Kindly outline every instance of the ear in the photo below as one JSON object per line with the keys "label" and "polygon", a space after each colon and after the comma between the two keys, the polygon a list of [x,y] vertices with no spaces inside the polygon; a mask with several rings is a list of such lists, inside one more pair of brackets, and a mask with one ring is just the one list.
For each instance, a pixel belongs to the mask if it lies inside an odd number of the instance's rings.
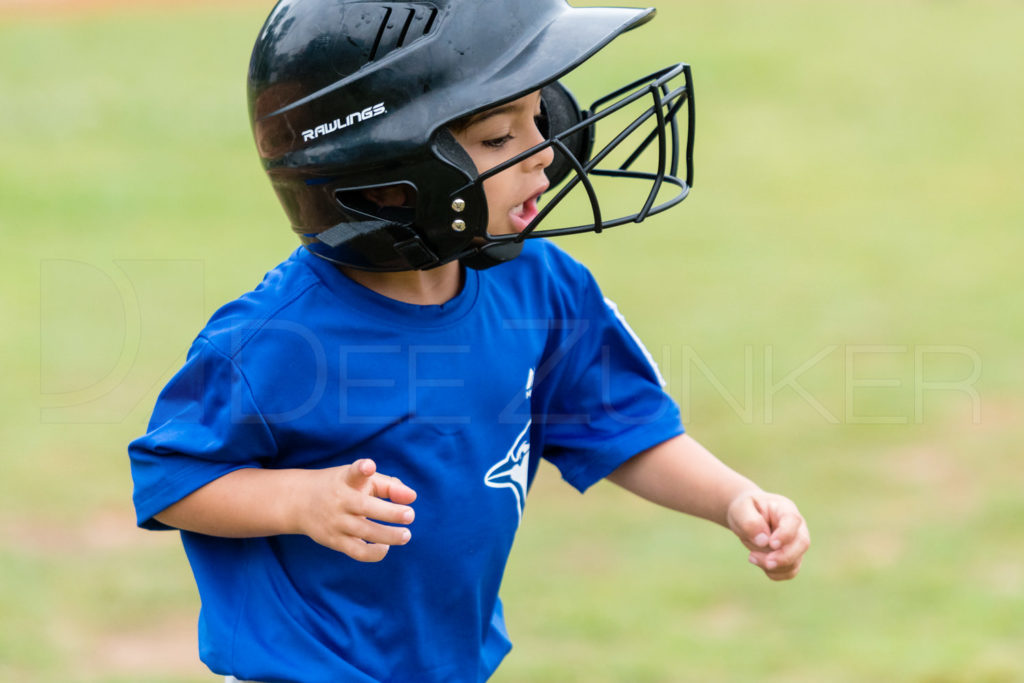
{"label": "ear", "polygon": [[414,200],[410,198],[409,186],[400,184],[386,186],[369,188],[362,191],[364,197],[378,206],[383,207],[408,207],[414,205]]}
{"label": "ear", "polygon": [[[586,126],[580,130],[564,137],[559,137],[568,129],[584,120],[588,113],[581,110],[576,100],[569,90],[557,80],[543,87],[541,91],[541,100],[542,116],[539,125],[541,132],[547,139],[558,138],[566,145],[574,157],[583,165],[590,160],[594,142],[594,126]],[[574,170],[572,163],[556,148],[555,158],[545,171],[553,188]]]}

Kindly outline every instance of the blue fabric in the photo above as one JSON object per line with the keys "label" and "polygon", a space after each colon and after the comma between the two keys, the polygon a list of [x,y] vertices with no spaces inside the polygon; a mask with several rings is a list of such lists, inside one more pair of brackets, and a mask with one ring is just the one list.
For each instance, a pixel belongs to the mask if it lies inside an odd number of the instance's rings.
{"label": "blue fabric", "polygon": [[497,590],[540,456],[547,458],[581,492],[635,454],[682,432],[678,413],[641,346],[603,298],[588,270],[548,242],[533,240],[516,260],[484,272],[466,270],[463,291],[442,306],[416,306],[387,299],[349,280],[334,267],[301,249],[266,276],[260,287],[219,310],[193,344],[185,364],[160,395],[147,434],[129,445],[138,523],[148,529],[166,528],[153,515],[213,480],[237,468],[327,468],[372,456],[381,472],[399,478],[418,492],[410,544],[392,549],[381,563],[362,564],[299,535],[229,540],[182,531],[182,539],[201,595],[200,655],[214,672],[260,681],[481,681],[491,675],[510,648]]}

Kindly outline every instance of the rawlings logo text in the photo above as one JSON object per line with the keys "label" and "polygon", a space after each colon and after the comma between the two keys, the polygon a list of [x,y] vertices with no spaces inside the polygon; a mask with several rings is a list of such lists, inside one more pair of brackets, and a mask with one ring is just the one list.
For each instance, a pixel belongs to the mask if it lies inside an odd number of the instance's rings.
{"label": "rawlings logo text", "polygon": [[383,102],[381,102],[357,112],[350,113],[344,119],[336,118],[332,122],[321,124],[312,129],[302,131],[303,142],[308,142],[332,133],[368,119],[385,114],[387,111]]}

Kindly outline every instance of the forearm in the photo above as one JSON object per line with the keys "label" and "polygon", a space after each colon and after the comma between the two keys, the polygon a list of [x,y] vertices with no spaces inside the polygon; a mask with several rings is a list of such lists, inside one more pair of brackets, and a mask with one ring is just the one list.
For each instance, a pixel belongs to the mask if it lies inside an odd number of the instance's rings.
{"label": "forearm", "polygon": [[716,522],[732,530],[750,552],[749,561],[760,567],[771,580],[790,580],[799,572],[803,556],[811,542],[806,523],[793,502],[784,496],[762,491],[754,482],[732,470],[689,436],[683,435],[658,445],[633,457],[607,477],[611,480],[645,499],[676,510]]}
{"label": "forearm", "polygon": [[242,538],[296,533],[294,507],[295,494],[307,473],[301,470],[270,470],[255,468],[247,468],[233,471],[207,484],[156,515],[157,520],[172,527],[214,536]]}
{"label": "forearm", "polygon": [[754,482],[731,469],[688,435],[681,435],[636,455],[609,475],[608,479],[639,496],[663,506],[727,526],[727,512],[730,504],[745,492],[761,491]]}
{"label": "forearm", "polygon": [[323,469],[272,470],[255,468],[236,470],[213,481],[156,515],[156,519],[171,526],[212,536],[244,538],[301,533],[324,546],[346,554],[359,561],[380,561],[392,546],[406,544],[412,536],[407,526],[414,521],[414,512],[410,505],[416,498],[416,492],[395,478],[377,473],[373,460],[363,458],[352,464]]}

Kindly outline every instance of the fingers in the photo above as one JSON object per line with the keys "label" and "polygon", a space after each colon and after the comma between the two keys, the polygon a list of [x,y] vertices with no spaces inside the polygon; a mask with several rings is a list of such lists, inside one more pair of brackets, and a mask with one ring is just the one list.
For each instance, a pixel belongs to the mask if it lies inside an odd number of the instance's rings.
{"label": "fingers", "polygon": [[368,459],[360,459],[352,464],[347,470],[345,480],[350,487],[360,490],[368,491],[373,497],[389,499],[398,503],[407,504],[412,503],[416,497],[416,492],[395,477],[377,474],[375,461]]}
{"label": "fingers", "polygon": [[794,541],[805,522],[794,506],[790,504],[783,510],[779,503],[769,503],[769,523],[773,530],[769,542],[770,548],[777,549]]}
{"label": "fingers", "polygon": [[740,497],[731,504],[728,511],[728,525],[746,547],[750,550],[756,550],[767,549],[772,531],[768,521],[768,517],[761,504],[753,495],[745,495]]}
{"label": "fingers", "polygon": [[361,518],[367,518],[391,524],[411,524],[415,518],[415,511],[410,507],[391,502],[369,495],[361,494],[349,503],[347,512]]}
{"label": "fingers", "polygon": [[803,557],[810,544],[810,537],[806,523],[794,504],[783,496],[773,496],[761,506],[766,515],[767,521],[772,530],[766,544],[758,548],[752,548],[749,557],[750,562],[761,568],[770,579],[778,581],[794,578],[800,570]]}
{"label": "fingers", "polygon": [[344,468],[338,468],[342,474],[335,500],[322,510],[326,514],[319,532],[311,536],[320,543],[362,562],[376,562],[385,558],[390,546],[407,544],[411,538],[411,531],[403,525],[412,524],[416,513],[407,505],[415,500],[417,493],[396,478],[377,473],[375,461],[368,459],[361,459]]}
{"label": "fingers", "polygon": [[800,570],[802,562],[802,556],[798,557],[792,564],[775,564],[774,560],[768,559],[768,555],[764,553],[751,552],[749,559],[750,562],[764,571],[765,575],[770,579],[774,581],[780,581],[789,580],[796,577]]}
{"label": "fingers", "polygon": [[373,495],[379,498],[385,498],[397,503],[406,504],[410,504],[416,499],[417,495],[415,491],[406,485],[397,478],[378,474],[370,480],[373,490]]}
{"label": "fingers", "polygon": [[360,562],[380,562],[387,554],[391,546],[386,545],[367,543],[358,539],[352,538],[344,538],[339,544],[331,546],[333,549],[343,553]]}
{"label": "fingers", "polygon": [[390,546],[395,545],[405,545],[411,538],[411,531],[407,528],[380,524],[364,518],[354,517],[348,517],[342,525],[342,530],[345,534],[368,544],[378,544]]}
{"label": "fingers", "polygon": [[345,516],[340,518],[335,529],[325,537],[316,539],[321,544],[345,554],[360,562],[377,562],[383,560],[391,546],[406,545],[411,539],[411,531],[407,528],[380,524],[367,519],[354,516]]}
{"label": "fingers", "polygon": [[356,461],[345,470],[345,483],[354,488],[361,489],[369,482],[370,477],[376,473],[376,465],[373,460],[364,458]]}
{"label": "fingers", "polygon": [[[798,538],[794,542],[771,551],[752,551],[749,556],[750,561],[761,568],[773,578],[777,575],[785,575],[794,569],[798,570],[804,554],[809,546],[809,539]],[[795,577],[795,571],[791,574]]]}
{"label": "fingers", "polygon": [[729,527],[734,531],[747,549],[751,551],[748,557],[749,561],[763,570],[770,579],[777,581],[791,579],[799,572],[804,554],[810,545],[810,538],[806,523],[793,502],[780,495],[757,491],[739,495],[729,507],[727,515]]}

